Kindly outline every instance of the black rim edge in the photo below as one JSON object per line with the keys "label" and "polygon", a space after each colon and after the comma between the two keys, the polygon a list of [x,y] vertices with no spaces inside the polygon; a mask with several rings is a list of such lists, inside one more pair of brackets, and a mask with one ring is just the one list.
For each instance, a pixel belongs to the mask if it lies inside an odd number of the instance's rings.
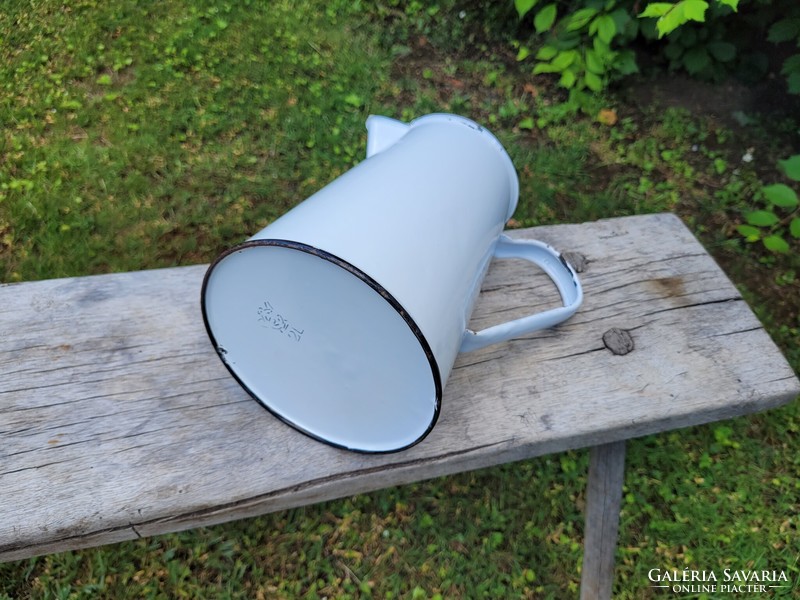
{"label": "black rim edge", "polygon": [[[224,251],[211,263],[204,276],[201,289],[201,309],[204,326],[218,357],[226,368],[245,391],[271,414],[294,429],[315,440],[337,448],[363,454],[389,454],[409,449],[424,440],[437,423],[440,413],[442,401],[442,383],[437,363],[430,346],[419,327],[392,294],[366,273],[348,262],[328,252],[300,242],[278,239],[256,239],[243,242]],[[429,362],[435,386],[435,405],[433,417],[426,430],[414,441],[406,446],[389,450],[366,450],[348,447],[320,437],[294,423],[272,409],[246,385],[228,364],[220,354],[217,343],[209,324],[205,302],[207,286],[212,272],[217,265],[230,255],[247,248],[265,246],[280,247],[304,252],[325,260],[341,268],[360,279],[382,297],[404,320],[420,344]]]}

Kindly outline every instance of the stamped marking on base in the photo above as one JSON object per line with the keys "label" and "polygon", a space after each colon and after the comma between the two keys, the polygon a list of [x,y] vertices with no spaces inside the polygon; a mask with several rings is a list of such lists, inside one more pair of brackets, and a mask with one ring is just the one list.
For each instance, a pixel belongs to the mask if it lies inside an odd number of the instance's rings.
{"label": "stamped marking on base", "polygon": [[295,327],[281,314],[276,311],[269,301],[264,301],[257,309],[258,320],[262,326],[280,332],[298,343],[301,339],[304,331]]}

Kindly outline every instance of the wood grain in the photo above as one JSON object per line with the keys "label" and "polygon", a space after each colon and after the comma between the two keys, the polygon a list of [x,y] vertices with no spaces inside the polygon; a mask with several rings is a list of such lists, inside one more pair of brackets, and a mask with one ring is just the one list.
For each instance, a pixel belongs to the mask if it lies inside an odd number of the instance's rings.
{"label": "wood grain", "polygon": [[586,496],[584,548],[580,600],[606,600],[612,598],[616,546],[624,478],[625,440],[592,447],[590,451],[590,460]]}
{"label": "wood grain", "polygon": [[[792,400],[800,389],[797,378],[729,280],[676,217],[664,214],[513,231],[512,236],[536,238],[583,256],[584,305],[570,321],[556,328],[460,356],[447,386],[440,421],[424,442],[402,453],[378,456],[358,455],[315,442],[275,419],[239,387],[224,368],[207,339],[200,314],[199,291],[205,265],[0,286],[0,559],[8,560],[222,522],[398,484],[567,449],[595,445],[766,409]],[[558,303],[555,289],[530,264],[507,259],[491,267],[470,326],[476,329]],[[624,356],[613,355],[603,344],[603,333],[614,327],[630,332],[635,348]]]}

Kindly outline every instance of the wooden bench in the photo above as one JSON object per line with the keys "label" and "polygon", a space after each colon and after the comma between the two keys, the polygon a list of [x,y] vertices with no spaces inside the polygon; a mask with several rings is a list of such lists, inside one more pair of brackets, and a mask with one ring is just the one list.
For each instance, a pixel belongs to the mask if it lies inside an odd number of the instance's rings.
{"label": "wooden bench", "polygon": [[[413,449],[390,455],[359,455],[315,442],[275,419],[241,389],[222,365],[207,338],[199,310],[199,292],[205,265],[5,285],[0,288],[0,432],[3,458],[0,464],[0,560],[11,560],[213,524],[429,478],[591,445],[582,590],[582,598],[610,597],[626,439],[750,413],[790,402],[800,391],[798,379],[728,278],[675,215],[661,214],[513,231],[510,235],[545,240],[565,252],[581,272],[586,301],[574,318],[554,329],[459,357],[445,392],[441,417],[433,432]],[[527,263],[497,261],[487,278],[471,324],[478,328],[558,301],[553,287]]]}

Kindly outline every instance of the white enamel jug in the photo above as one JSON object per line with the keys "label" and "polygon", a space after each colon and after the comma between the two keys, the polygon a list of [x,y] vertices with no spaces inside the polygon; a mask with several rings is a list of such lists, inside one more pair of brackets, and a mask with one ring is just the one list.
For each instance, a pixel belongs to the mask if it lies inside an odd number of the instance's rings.
{"label": "white enamel jug", "polygon": [[[536,241],[513,241],[500,233],[517,206],[518,180],[511,160],[495,136],[466,117],[434,113],[405,124],[387,117],[368,117],[367,158],[245,242],[224,252],[209,268],[202,287],[202,309],[207,331],[222,361],[243,387],[272,413],[304,433],[335,446],[362,452],[389,452],[407,448],[429,434],[439,415],[443,390],[457,354],[552,326],[570,317],[582,302],[582,290],[575,272],[552,247]],[[564,306],[475,332],[466,328],[490,260],[494,257],[520,257],[536,263],[555,281]]]}

